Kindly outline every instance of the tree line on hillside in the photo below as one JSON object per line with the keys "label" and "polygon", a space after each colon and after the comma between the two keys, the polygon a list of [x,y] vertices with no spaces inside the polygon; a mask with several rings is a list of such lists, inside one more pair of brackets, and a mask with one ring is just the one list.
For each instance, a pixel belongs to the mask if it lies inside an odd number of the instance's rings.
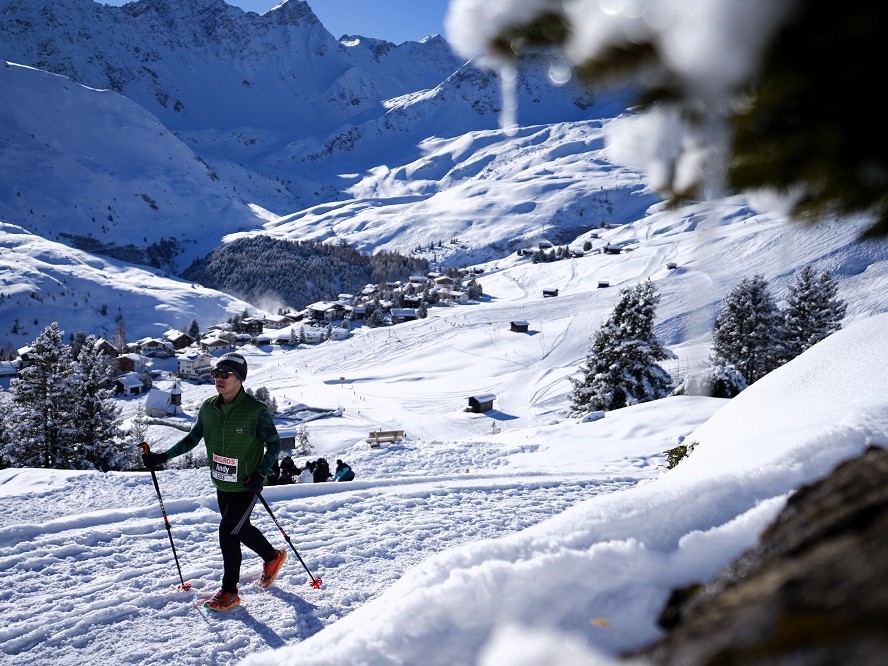
{"label": "tree line on hillside", "polygon": [[314,302],[334,299],[341,293],[359,293],[366,285],[401,279],[412,274],[429,272],[429,263],[424,259],[407,257],[397,253],[383,252],[371,256],[344,245],[335,245],[306,241],[280,240],[265,235],[235,240],[216,249],[205,258],[194,263],[182,274],[185,278],[249,302],[277,301],[298,311]]}
{"label": "tree line on hillside", "polygon": [[837,298],[838,286],[828,271],[817,271],[808,264],[801,269],[789,289],[784,310],[780,310],[770,293],[767,281],[760,275],[742,280],[726,297],[712,329],[713,347],[704,373],[697,377],[687,377],[677,388],[659,362],[675,357],[659,341],[654,332],[654,317],[660,295],[649,280],[619,291],[619,300],[612,313],[595,334],[578,378],[571,378],[570,415],[579,416],[591,411],[612,410],[665,397],[671,393],[689,393],[731,398],[762,377],[841,328],[847,305]]}

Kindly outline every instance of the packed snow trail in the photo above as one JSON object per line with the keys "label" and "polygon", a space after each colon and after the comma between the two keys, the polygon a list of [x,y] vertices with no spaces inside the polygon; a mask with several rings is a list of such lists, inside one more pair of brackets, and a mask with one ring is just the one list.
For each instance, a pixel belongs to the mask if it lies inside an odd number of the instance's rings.
{"label": "packed snow trail", "polygon": [[[245,549],[240,586],[241,608],[211,616],[195,607],[217,590],[222,565],[217,543],[218,513],[206,469],[160,471],[158,478],[183,576],[193,587],[188,593],[176,590],[180,580],[149,473],[60,473],[57,487],[20,498],[5,498],[0,530],[0,569],[5,571],[0,608],[4,621],[0,634],[0,663],[91,665],[98,663],[234,664],[251,653],[303,640],[370,600],[428,556],[467,541],[497,537],[519,531],[600,492],[608,492],[636,483],[635,479],[489,471],[500,463],[494,448],[478,443],[476,453],[487,451],[487,460],[476,459],[486,470],[454,468],[450,474],[435,474],[420,464],[400,477],[375,476],[370,453],[356,464],[360,478],[350,483],[300,484],[266,488],[264,494],[277,519],[313,574],[324,581],[321,590],[312,589],[306,572],[263,507],[257,505],[252,518],[277,548],[286,548],[291,555],[273,587],[265,591],[254,584],[262,570],[259,558]],[[436,445],[445,456],[444,445],[428,442],[422,446],[433,461]],[[464,463],[461,451],[450,463]],[[412,460],[404,446],[402,462]]]}

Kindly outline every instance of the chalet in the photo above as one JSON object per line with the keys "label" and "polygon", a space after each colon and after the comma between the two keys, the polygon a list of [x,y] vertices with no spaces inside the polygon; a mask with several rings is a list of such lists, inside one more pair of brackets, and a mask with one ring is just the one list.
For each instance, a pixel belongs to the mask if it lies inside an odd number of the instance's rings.
{"label": "chalet", "polygon": [[252,337],[262,333],[264,329],[264,323],[263,319],[252,317],[242,319],[240,323],[243,331]]}
{"label": "chalet", "polygon": [[115,393],[120,395],[131,396],[141,394],[143,389],[142,382],[138,373],[134,372],[128,372],[115,379]]}
{"label": "chalet", "polygon": [[219,337],[206,337],[200,341],[200,347],[204,352],[212,354],[218,353],[222,353],[233,350],[235,347],[234,343]]}
{"label": "chalet", "polygon": [[403,295],[401,298],[402,307],[407,308],[418,308],[422,302],[422,298],[419,296]]}
{"label": "chalet", "polygon": [[415,320],[418,318],[415,308],[392,308],[390,313],[392,324],[396,324]]}
{"label": "chalet", "polygon": [[329,321],[341,318],[345,311],[342,303],[331,301],[319,301],[306,307],[309,317],[314,320]]}
{"label": "chalet", "polygon": [[293,450],[296,446],[297,432],[295,429],[291,428],[278,427],[277,429],[280,440],[281,451]]}
{"label": "chalet", "polygon": [[164,333],[164,339],[171,344],[175,350],[179,350],[189,346],[196,340],[188,334],[175,329],[170,329]]}
{"label": "chalet", "polygon": [[668,262],[665,267],[669,270],[673,270],[677,268],[677,263],[675,262]]}
{"label": "chalet", "polygon": [[146,398],[144,407],[145,415],[153,417],[160,417],[182,415],[184,412],[181,405],[182,390],[176,382],[169,391],[164,391],[153,387],[149,392]]}
{"label": "chalet", "polygon": [[322,342],[326,339],[326,333],[325,329],[313,327],[307,327],[303,327],[303,338],[306,343],[311,344],[316,344]]}
{"label": "chalet", "polygon": [[468,406],[465,410],[476,413],[482,413],[491,410],[496,396],[493,394],[479,394],[468,398]]}
{"label": "chalet", "polygon": [[607,254],[621,254],[621,248],[616,246],[611,246],[609,243],[602,248],[602,253]]}
{"label": "chalet", "polygon": [[339,341],[347,339],[351,336],[351,332],[348,328],[340,327],[333,327],[330,332],[330,339]]}
{"label": "chalet", "polygon": [[442,275],[435,278],[434,282],[438,286],[449,288],[455,284],[455,280],[447,275]]}
{"label": "chalet", "polygon": [[557,297],[560,291],[556,288],[550,288],[548,289],[543,289],[542,292],[543,297]]}
{"label": "chalet", "polygon": [[412,275],[408,277],[408,281],[410,284],[424,286],[429,282],[429,277],[422,275]]}
{"label": "chalet", "polygon": [[142,355],[149,356],[156,356],[166,354],[173,351],[173,345],[168,341],[156,338],[144,338],[136,342],[139,351]]}
{"label": "chalet", "polygon": [[359,320],[363,320],[366,315],[366,306],[362,304],[354,306],[351,315],[352,319]]}
{"label": "chalet", "polygon": [[30,363],[30,355],[33,351],[33,346],[25,346],[17,350],[17,354],[20,361],[20,368],[26,368]]}
{"label": "chalet", "polygon": [[253,337],[251,341],[253,345],[258,346],[266,346],[272,344],[272,337],[264,333]]}
{"label": "chalet", "polygon": [[279,346],[290,346],[296,343],[298,338],[292,328],[286,331],[282,331],[273,338],[273,343]]}
{"label": "chalet", "polygon": [[610,286],[610,282],[606,280],[599,280],[597,286],[599,288],[607,288]]}
{"label": "chalet", "polygon": [[116,358],[120,352],[115,346],[103,338],[98,338],[94,344],[94,348],[109,357]]}
{"label": "chalet", "polygon": [[520,332],[527,333],[529,328],[529,323],[524,320],[515,320],[510,322],[510,332]]}
{"label": "chalet", "polygon": [[118,356],[114,359],[114,365],[117,371],[122,374],[126,373],[135,372],[140,373],[144,370],[146,365],[145,360],[139,353],[126,353]]}
{"label": "chalet", "polygon": [[453,290],[442,290],[438,292],[440,300],[445,303],[454,304],[452,303],[466,304],[468,301],[468,297],[464,292]]}
{"label": "chalet", "polygon": [[293,324],[294,320],[287,315],[268,315],[263,320],[264,329],[278,330],[285,328]]}
{"label": "chalet", "polygon": [[180,376],[191,379],[196,379],[208,376],[212,368],[213,356],[202,351],[193,351],[179,355],[177,362],[177,371]]}

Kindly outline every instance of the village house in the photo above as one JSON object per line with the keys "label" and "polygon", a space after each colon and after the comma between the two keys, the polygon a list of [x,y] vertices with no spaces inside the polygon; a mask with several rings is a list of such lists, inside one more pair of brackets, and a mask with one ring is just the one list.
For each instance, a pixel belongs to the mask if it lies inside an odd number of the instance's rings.
{"label": "village house", "polygon": [[139,373],[143,372],[146,366],[146,362],[143,356],[137,353],[125,353],[116,357],[113,362],[117,372],[121,374],[134,372]]}
{"label": "village house", "polygon": [[468,297],[464,292],[453,290],[440,290],[438,293],[440,301],[449,304],[464,304],[468,303]]}
{"label": "village house", "polygon": [[294,319],[287,315],[268,315],[263,319],[264,329],[279,330],[290,326],[294,323]]}
{"label": "village house", "polygon": [[333,327],[330,332],[330,339],[332,340],[339,341],[344,340],[351,336],[351,332],[348,328],[338,327]]}
{"label": "village house", "polygon": [[195,341],[193,337],[181,331],[174,329],[170,329],[163,334],[165,340],[171,344],[175,350],[179,350],[189,346]]}
{"label": "village house", "polygon": [[416,320],[417,316],[416,310],[412,308],[391,308],[390,315],[392,324],[396,324]]}
{"label": "village house", "polygon": [[141,394],[143,389],[142,382],[137,372],[128,372],[115,378],[115,393],[126,396],[133,396]]}
{"label": "village house", "polygon": [[515,332],[528,332],[529,327],[529,323],[524,320],[515,320],[510,322],[510,331]]}
{"label": "village house", "polygon": [[341,319],[345,311],[343,304],[332,301],[320,301],[309,305],[306,308],[309,318],[313,320],[330,321]]}
{"label": "village house", "polygon": [[422,297],[420,296],[402,295],[401,300],[402,307],[407,308],[417,308],[421,305],[422,301]]}
{"label": "village house", "polygon": [[94,344],[94,349],[100,351],[107,356],[114,358],[118,356],[120,352],[115,346],[103,338],[98,338]]}
{"label": "village house", "polygon": [[262,333],[264,329],[264,322],[262,319],[253,317],[249,317],[242,319],[240,323],[245,333],[252,337]]}
{"label": "village house", "polygon": [[144,409],[146,415],[152,417],[160,417],[181,415],[184,414],[181,404],[182,392],[177,381],[169,391],[165,391],[156,388],[152,388],[146,397]]}
{"label": "village house", "polygon": [[173,353],[173,345],[168,341],[156,338],[144,338],[136,342],[137,349],[143,356],[158,356]]}
{"label": "village house", "polygon": [[20,361],[20,368],[26,368],[30,363],[30,355],[33,350],[33,346],[25,346],[17,349],[17,355]]}
{"label": "village house", "polygon": [[304,326],[302,330],[302,336],[306,344],[316,344],[325,341],[326,337],[326,330],[322,328]]}
{"label": "village house", "polygon": [[205,352],[210,354],[223,353],[235,349],[234,343],[220,337],[208,337],[200,340],[200,348]]}
{"label": "village house", "polygon": [[190,379],[199,379],[208,376],[212,368],[213,357],[205,352],[193,350],[179,355],[177,361],[177,372],[182,377]]}

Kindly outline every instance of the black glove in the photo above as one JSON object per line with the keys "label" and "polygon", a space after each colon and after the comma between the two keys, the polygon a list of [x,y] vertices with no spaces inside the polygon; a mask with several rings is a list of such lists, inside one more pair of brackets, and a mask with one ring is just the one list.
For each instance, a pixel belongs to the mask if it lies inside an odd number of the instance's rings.
{"label": "black glove", "polygon": [[145,467],[150,470],[156,470],[161,468],[167,461],[167,457],[166,453],[149,452],[142,454],[142,460]]}
{"label": "black glove", "polygon": [[249,492],[256,494],[260,493],[263,487],[265,479],[259,471],[257,471],[245,478],[244,483],[244,488]]}

